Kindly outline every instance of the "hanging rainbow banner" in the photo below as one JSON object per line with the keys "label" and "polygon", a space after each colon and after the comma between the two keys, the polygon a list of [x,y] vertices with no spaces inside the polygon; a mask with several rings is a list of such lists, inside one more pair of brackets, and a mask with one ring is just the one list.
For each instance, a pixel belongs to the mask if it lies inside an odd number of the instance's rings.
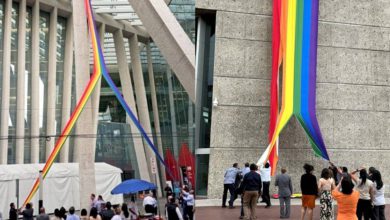
{"label": "hanging rainbow banner", "polygon": [[[93,69],[93,73],[82,95],[64,129],[56,142],[55,146],[48,159],[42,171],[43,178],[45,178],[65,142],[84,108],[94,89],[99,79],[102,75],[108,83],[122,105],[145,139],[148,144],[156,155],[160,162],[163,164],[170,175],[171,173],[164,160],[158,152],[157,148],[153,144],[135,115],[125,101],[118,89],[113,82],[109,74],[105,65],[103,53],[100,45],[100,41],[96,30],[95,23],[90,0],[85,0],[85,5],[89,30],[92,43],[94,65]],[[24,202],[22,207],[29,203],[39,188],[40,183],[39,178],[37,178],[29,194]]]}
{"label": "hanging rainbow banner", "polygon": [[[329,157],[321,134],[316,115],[316,75],[317,53],[318,19],[319,4],[318,0],[273,0],[273,29],[272,52],[271,105],[270,130],[270,136],[269,145],[259,160],[257,164],[263,164],[269,159],[274,173],[278,156],[277,147],[277,140],[281,131],[288,122],[292,115],[296,117],[304,129],[308,137],[315,154],[329,161]],[[278,108],[278,74],[281,63],[283,63],[282,103],[280,113],[276,113]],[[277,119],[275,124],[275,115],[277,115]]]}

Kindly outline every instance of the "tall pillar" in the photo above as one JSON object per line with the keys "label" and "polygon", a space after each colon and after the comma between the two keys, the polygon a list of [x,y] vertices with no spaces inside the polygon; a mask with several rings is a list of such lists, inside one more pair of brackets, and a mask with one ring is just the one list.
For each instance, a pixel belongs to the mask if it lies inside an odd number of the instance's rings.
{"label": "tall pillar", "polygon": [[[149,111],[148,107],[146,94],[144,81],[142,67],[140,58],[140,54],[137,35],[134,35],[129,38],[130,52],[132,68],[132,72],[133,76],[135,89],[136,99],[140,121],[145,130],[147,134],[152,134],[152,132],[149,115]],[[151,158],[156,156],[149,147],[144,140],[144,144],[149,168],[151,174]],[[159,178],[159,175],[157,175],[156,185],[161,186]],[[161,190],[158,191],[161,193]]]}
{"label": "tall pillar", "polygon": [[46,159],[49,157],[54,147],[55,138],[56,130],[55,122],[56,116],[55,118],[56,110],[56,79],[57,49],[57,8],[55,7],[52,11],[50,15],[49,38],[49,43],[48,78],[48,89],[47,106],[43,106],[47,108],[46,135],[50,137],[46,143]]}
{"label": "tall pillar", "polygon": [[[73,58],[74,54],[73,49],[73,17],[69,15],[67,22],[66,33],[65,46],[64,63],[63,94],[62,107],[63,109],[62,114],[61,125],[62,131],[66,125],[66,124],[70,117],[71,111],[71,107],[72,85],[73,63]],[[61,163],[65,163],[69,162],[69,137],[61,149],[60,160]]]}
{"label": "tall pillar", "polygon": [[[98,125],[99,105],[100,100],[101,80],[103,78],[99,78],[91,97],[92,107],[93,115],[92,113],[93,129],[93,133],[97,134]],[[105,32],[105,24],[101,24],[99,28],[99,32],[100,44],[102,49],[102,53],[104,50],[104,44],[105,36],[104,38]],[[94,150],[93,153],[94,157],[96,154],[96,145],[97,137],[92,139],[91,140],[95,147],[92,149]]]}
{"label": "tall pillar", "polygon": [[[79,163],[80,188],[79,186],[80,194],[80,207],[85,208],[89,207],[89,197],[91,193],[96,193],[94,158],[93,152],[95,148],[88,138],[81,138],[82,135],[90,134],[93,127],[92,114],[92,105],[90,99],[86,104],[84,109],[79,118],[76,124],[76,134],[74,152],[74,160]],[[73,13],[74,40],[75,56],[76,84],[76,95],[77,101],[81,96],[90,78],[89,63],[89,40],[87,30],[86,12],[85,10],[84,1],[73,1],[72,5]]]}
{"label": "tall pillar", "polygon": [[[121,30],[117,30],[113,35],[114,39],[115,49],[117,57],[118,66],[122,88],[122,92],[125,100],[133,111],[135,115],[139,115],[138,114],[134,97],[133,89],[130,75],[129,66],[127,62],[123,34]],[[132,134],[138,137],[133,138],[133,142],[137,160],[140,178],[147,181],[151,180],[148,169],[148,166],[145,154],[145,150],[143,146],[142,136],[138,129],[128,116],[126,116],[126,122],[130,124]]]}
{"label": "tall pillar", "polygon": [[24,47],[26,40],[26,0],[20,0],[19,5],[19,12],[18,41],[18,45],[22,45],[18,49],[18,70],[17,75],[18,73],[17,82],[17,105],[16,109],[17,113],[16,126],[16,164],[20,164],[24,163],[24,145],[25,125],[25,120],[24,116],[26,111],[29,111],[25,107],[25,90],[28,88],[25,88],[25,76],[26,64],[25,60],[26,48]]}
{"label": "tall pillar", "polygon": [[170,108],[171,124],[172,133],[173,149],[173,153],[175,158],[177,159],[178,157],[179,152],[178,136],[177,131],[176,118],[175,109],[173,92],[172,77],[173,77],[171,71],[170,67],[167,64],[167,72],[168,88],[168,92]]}
{"label": "tall pillar", "polygon": [[[162,144],[161,134],[159,118],[159,114],[157,100],[157,95],[156,91],[154,78],[153,63],[151,52],[150,44],[148,43],[146,46],[147,52],[148,72],[150,85],[151,93],[152,105],[154,121],[155,130],[157,137],[157,142],[159,154],[163,156],[164,154]],[[160,171],[162,179],[162,183],[165,184],[166,182],[166,174],[164,166],[160,166]]]}
{"label": "tall pillar", "polygon": [[39,52],[39,12],[40,14],[39,7],[39,0],[36,0],[33,6],[32,11],[32,48],[31,46],[32,54],[32,65],[31,88],[31,137],[32,135],[31,142],[31,163],[39,163],[39,138],[38,138],[40,134],[39,129],[39,104],[40,100],[39,93],[39,80],[40,76],[39,75],[40,71]]}
{"label": "tall pillar", "polygon": [[[7,0],[5,3],[4,13],[3,46],[3,69],[2,87],[1,101],[2,103],[1,117],[0,134],[1,137],[8,137],[9,110],[10,83],[11,51],[11,24],[12,0]],[[0,138],[0,164],[7,164],[8,148],[8,138]]]}

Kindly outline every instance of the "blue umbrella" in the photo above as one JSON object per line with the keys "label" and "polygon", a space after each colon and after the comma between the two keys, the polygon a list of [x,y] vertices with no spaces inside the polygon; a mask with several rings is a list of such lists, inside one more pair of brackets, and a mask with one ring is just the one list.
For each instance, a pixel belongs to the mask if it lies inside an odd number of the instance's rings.
{"label": "blue umbrella", "polygon": [[143,180],[135,179],[131,179],[123,182],[116,186],[111,192],[111,194],[134,194],[140,191],[151,190],[153,190],[157,188],[155,184]]}

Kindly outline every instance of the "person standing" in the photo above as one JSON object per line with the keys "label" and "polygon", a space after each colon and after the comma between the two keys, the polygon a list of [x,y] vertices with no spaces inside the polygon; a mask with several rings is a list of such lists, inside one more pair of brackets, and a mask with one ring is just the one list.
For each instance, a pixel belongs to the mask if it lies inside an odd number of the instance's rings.
{"label": "person standing", "polygon": [[86,209],[82,209],[80,213],[80,220],[88,220],[88,214]]}
{"label": "person standing", "polygon": [[18,218],[18,212],[16,208],[15,209],[15,205],[14,203],[10,203],[9,218],[9,220],[17,220]]}
{"label": "person standing", "polygon": [[270,165],[268,162],[260,169],[260,173],[263,187],[263,192],[261,198],[262,196],[262,201],[266,203],[266,204],[265,208],[269,208],[271,206],[269,190],[271,179],[271,170]]}
{"label": "person standing", "polygon": [[171,196],[167,198],[169,202],[167,203],[165,212],[166,214],[166,219],[169,220],[183,220],[183,218],[178,206],[175,201],[175,198]]}
{"label": "person standing", "polygon": [[154,198],[150,193],[146,195],[143,201],[143,206],[145,210],[146,213],[153,213],[154,215],[157,214],[157,202],[155,198]]}
{"label": "person standing", "polygon": [[234,208],[233,205],[233,203],[235,199],[235,184],[236,178],[239,173],[238,165],[239,164],[235,163],[232,165],[234,166],[227,169],[224,176],[224,186],[222,202],[222,208],[226,208],[227,192],[229,189],[230,197],[229,204],[229,208]]}
{"label": "person standing", "polygon": [[67,215],[66,220],[80,220],[80,217],[79,216],[75,214],[75,209],[73,206],[69,208],[69,215]]}
{"label": "person standing", "polygon": [[371,174],[371,179],[373,182],[374,193],[373,206],[374,204],[373,213],[373,220],[386,220],[385,215],[385,199],[384,195],[385,189],[381,176],[381,173],[377,170],[373,170]]}
{"label": "person standing", "polygon": [[250,167],[250,172],[245,175],[243,179],[242,185],[243,193],[243,197],[244,211],[245,219],[249,220],[252,219],[256,219],[255,212],[256,205],[258,199],[261,194],[261,187],[262,189],[261,179],[260,175],[256,172],[258,168],[256,164],[251,164]]}
{"label": "person standing", "polygon": [[290,201],[293,190],[292,183],[290,176],[286,173],[288,171],[284,168],[281,169],[281,174],[276,175],[275,184],[278,188],[278,195],[280,203],[280,218],[284,219],[285,218],[289,218],[290,216]]}
{"label": "person standing", "polygon": [[39,210],[39,214],[36,218],[36,220],[47,220],[51,219],[48,217],[50,216],[45,213],[45,208],[43,207],[42,206]]}
{"label": "person standing", "polygon": [[183,215],[184,220],[193,220],[194,214],[195,201],[194,196],[194,191],[192,190],[189,191],[188,188],[186,188],[182,190],[183,196],[183,200],[185,203],[186,204],[184,208],[185,209],[183,213],[184,213],[184,217]]}
{"label": "person standing", "polygon": [[21,213],[23,217],[23,220],[32,220],[34,219],[33,214],[34,211],[32,207],[32,203],[27,203],[25,208]]}
{"label": "person standing", "polygon": [[[352,180],[357,184],[356,190],[360,193],[359,200],[357,206],[356,214],[359,220],[361,220],[364,215],[364,220],[367,220],[371,218],[372,212],[372,205],[371,205],[374,198],[374,192],[373,183],[372,181],[368,179],[368,174],[366,170],[367,169],[356,169],[358,170],[352,172],[351,175]],[[359,179],[354,175],[358,172],[359,172],[360,176]]]}
{"label": "person standing", "polygon": [[331,193],[331,192],[335,187],[335,182],[333,178],[331,176],[333,171],[327,168],[324,168],[321,173],[321,177],[318,183],[318,189],[320,193],[320,209],[321,207],[320,214],[320,220],[332,220],[334,219],[333,212],[333,206],[332,208],[333,199]]}
{"label": "person standing", "polygon": [[111,220],[123,220],[121,216],[121,206],[117,205],[115,205],[114,208],[115,215],[113,216]]}
{"label": "person standing", "polygon": [[99,213],[102,219],[103,220],[111,220],[111,219],[115,214],[113,210],[111,208],[112,206],[110,202],[108,202],[110,201],[106,202],[105,209],[103,210]]}
{"label": "person standing", "polygon": [[302,196],[301,220],[305,219],[305,215],[307,214],[309,220],[313,220],[313,210],[315,206],[315,201],[318,194],[318,188],[317,181],[316,177],[312,174],[314,170],[314,166],[307,164],[306,163],[303,167],[306,173],[302,175],[300,184],[301,188]]}
{"label": "person standing", "polygon": [[96,205],[97,202],[96,195],[92,193],[90,196],[90,209],[94,207],[97,208],[97,203]]}
{"label": "person standing", "polygon": [[359,192],[355,190],[353,190],[354,186],[349,176],[343,176],[340,180],[338,185],[337,186],[333,191],[332,189],[332,194],[333,198],[337,201],[337,207],[338,205],[337,212],[337,220],[357,220],[356,212],[358,200],[359,200]]}

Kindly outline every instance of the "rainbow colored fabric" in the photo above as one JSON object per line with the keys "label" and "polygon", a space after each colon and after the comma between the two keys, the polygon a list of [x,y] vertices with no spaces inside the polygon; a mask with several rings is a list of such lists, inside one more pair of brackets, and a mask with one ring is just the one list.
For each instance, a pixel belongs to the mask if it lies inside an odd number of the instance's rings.
{"label": "rainbow colored fabric", "polygon": [[[292,115],[296,117],[304,129],[308,137],[315,154],[327,160],[330,160],[323,140],[316,116],[316,75],[317,53],[318,22],[319,0],[273,0],[273,30],[272,53],[271,105],[270,130],[269,145],[259,160],[257,164],[263,164],[270,158],[271,166],[276,162],[271,162],[271,158],[275,157],[277,161],[277,140],[281,131],[288,122]],[[282,63],[283,66],[282,103],[280,112],[278,112],[278,78],[279,68]]]}
{"label": "rainbow colored fabric", "polygon": [[[49,157],[42,171],[43,173],[43,178],[45,178],[66,140],[73,128],[92,93],[100,77],[103,76],[128,114],[139,130],[142,135],[161,163],[163,164],[170,175],[171,173],[164,160],[159,153],[157,149],[146,133],[142,126],[126,102],[110,77],[106,67],[102,50],[100,45],[100,41],[96,30],[95,23],[90,0],[85,0],[85,5],[89,31],[92,43],[94,66],[93,73],[87,86],[84,91],[71,116],[56,143],[54,148]],[[23,204],[23,208],[28,203],[29,203],[39,188],[40,182],[38,177],[29,194]]]}

